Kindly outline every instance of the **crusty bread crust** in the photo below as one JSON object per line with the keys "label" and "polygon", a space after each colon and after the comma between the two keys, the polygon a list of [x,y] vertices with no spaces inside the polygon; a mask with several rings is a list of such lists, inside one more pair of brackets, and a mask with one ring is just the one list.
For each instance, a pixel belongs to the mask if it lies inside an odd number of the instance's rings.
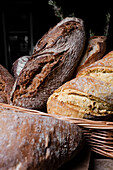
{"label": "crusty bread crust", "polygon": [[38,111],[34,113],[27,109],[26,110],[21,108],[8,105],[4,104],[0,104],[0,169],[6,170],[11,170],[15,169],[24,170],[28,169],[31,170],[55,170],[78,153],[83,144],[83,138],[81,129],[76,125],[70,123],[66,121],[56,119],[52,117],[45,115],[42,116]]}
{"label": "crusty bread crust", "polygon": [[66,116],[75,117],[86,118],[105,117],[111,114],[113,114],[113,52],[110,52],[102,59],[96,62],[85,68],[79,72],[76,78],[66,83],[56,90],[49,98],[47,103],[47,107],[48,113],[53,114],[60,114]]}
{"label": "crusty bread crust", "polygon": [[12,67],[12,71],[15,79],[18,77],[25,65],[30,57],[31,56],[22,56],[16,60],[13,64]]}
{"label": "crusty bread crust", "polygon": [[5,103],[10,103],[10,93],[12,89],[14,83],[14,79],[12,75],[8,72],[8,70],[1,65],[0,66],[0,102]]}
{"label": "crusty bread crust", "polygon": [[84,55],[81,57],[81,60],[77,68],[77,72],[81,71],[82,69],[97,61],[98,60],[99,60],[103,57],[106,50],[106,37],[104,36],[94,36],[90,37],[88,41],[88,45]]}
{"label": "crusty bread crust", "polygon": [[53,92],[56,89],[60,86],[67,81],[71,79],[71,77],[82,54],[84,48],[85,42],[85,32],[83,22],[81,19],[75,18],[66,18],[63,20],[54,27],[47,32],[37,43],[32,56],[26,64],[16,81],[12,92],[12,101],[13,105],[16,105],[24,107],[42,110],[46,107],[46,103],[48,98]]}

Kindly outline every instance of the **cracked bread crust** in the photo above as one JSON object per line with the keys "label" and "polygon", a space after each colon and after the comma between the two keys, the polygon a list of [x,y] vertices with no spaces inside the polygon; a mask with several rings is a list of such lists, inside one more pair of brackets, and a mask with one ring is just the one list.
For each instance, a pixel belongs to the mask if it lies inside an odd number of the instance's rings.
{"label": "cracked bread crust", "polygon": [[110,52],[104,56],[101,60],[99,60],[92,64],[82,70],[78,72],[77,77],[82,76],[88,75],[92,73],[112,73],[113,71],[113,51]]}
{"label": "cracked bread crust", "polygon": [[64,83],[69,80],[70,80],[76,67],[77,63],[80,58],[84,48],[85,42],[85,34],[83,22],[81,19],[75,18],[66,18],[63,20],[54,27],[51,29],[39,40],[34,49],[33,55],[31,56],[23,69],[17,79],[13,88],[11,99],[13,105],[16,105],[24,107],[42,110],[46,107],[46,103],[48,98],[53,92],[56,89]]}
{"label": "cracked bread crust", "polygon": [[81,71],[76,78],[68,82],[63,85],[52,94],[49,98],[47,103],[47,107],[48,113],[59,114],[72,117],[88,118],[103,117],[113,114],[113,52],[110,52],[102,59],[98,61],[86,68]]}

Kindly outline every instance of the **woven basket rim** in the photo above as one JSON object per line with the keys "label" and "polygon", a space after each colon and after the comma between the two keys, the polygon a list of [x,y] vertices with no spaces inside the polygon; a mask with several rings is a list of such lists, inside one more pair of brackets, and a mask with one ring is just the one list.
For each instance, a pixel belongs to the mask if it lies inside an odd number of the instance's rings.
{"label": "woven basket rim", "polygon": [[81,118],[76,118],[63,116],[54,114],[50,114],[36,110],[24,108],[22,107],[10,105],[8,104],[0,103],[0,107],[4,107],[12,110],[16,110],[21,111],[25,113],[32,114],[34,114],[42,116],[54,117],[54,118],[67,121],[74,124],[78,125],[84,128],[93,129],[102,129],[109,130],[107,129],[113,130],[113,122],[105,121],[106,120],[101,121],[85,119]]}

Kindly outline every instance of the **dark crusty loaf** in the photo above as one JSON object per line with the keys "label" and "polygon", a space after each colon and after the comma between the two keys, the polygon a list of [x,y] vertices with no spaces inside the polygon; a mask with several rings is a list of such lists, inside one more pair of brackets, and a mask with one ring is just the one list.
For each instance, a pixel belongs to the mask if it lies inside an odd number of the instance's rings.
{"label": "dark crusty loaf", "polygon": [[62,120],[58,120],[52,117],[37,115],[41,112],[34,113],[27,109],[26,110],[21,108],[12,106],[5,104],[0,104],[0,169],[6,170],[27,170],[25,169],[34,170],[52,170],[56,169],[71,158],[76,155],[82,146],[83,142],[83,138],[81,129],[76,125]]}
{"label": "dark crusty loaf", "polygon": [[12,75],[8,72],[8,70],[1,65],[0,66],[0,102],[3,103],[9,103],[10,101],[10,93],[12,89],[14,83],[14,79]]}
{"label": "dark crusty loaf", "polygon": [[52,93],[52,92],[64,83],[70,79],[74,71],[83,51],[85,42],[85,34],[83,22],[81,19],[75,18],[66,18],[63,20],[54,27],[47,32],[37,43],[32,56],[26,64],[22,71],[18,77],[13,89],[12,94],[12,101],[13,105],[24,106],[22,107],[32,108],[40,110],[44,109],[46,107],[46,103],[48,98]]}
{"label": "dark crusty loaf", "polygon": [[76,78],[68,82],[67,82],[59,88],[49,97],[47,106],[48,113],[55,114],[60,114],[66,116],[74,117],[87,118],[97,118],[99,119],[108,117],[113,114],[113,51],[109,53],[104,57],[96,62],[85,68],[79,72]]}

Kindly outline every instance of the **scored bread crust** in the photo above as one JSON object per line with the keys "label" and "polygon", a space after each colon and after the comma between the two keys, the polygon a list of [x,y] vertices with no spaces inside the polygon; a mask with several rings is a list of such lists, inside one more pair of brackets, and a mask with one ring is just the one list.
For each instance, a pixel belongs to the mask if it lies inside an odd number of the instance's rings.
{"label": "scored bread crust", "polygon": [[42,110],[46,107],[46,103],[48,98],[53,92],[56,89],[71,78],[78,62],[82,54],[84,48],[85,42],[85,32],[83,22],[81,19],[75,18],[66,18],[63,20],[54,27],[47,32],[37,43],[34,49],[33,55],[32,56],[26,64],[25,66],[18,77],[13,88],[12,93],[11,100],[13,105],[16,105],[24,107]]}
{"label": "scored bread crust", "polygon": [[94,72],[96,73],[96,69],[98,73],[99,72],[104,72],[102,73],[106,72],[104,73],[108,72],[112,72],[113,70],[113,51],[110,52],[103,57],[103,59],[99,60],[92,64],[82,70],[78,72],[77,77],[80,76],[88,75],[89,73]]}
{"label": "scored bread crust", "polygon": [[[48,114],[49,113],[59,114],[72,117],[90,118],[97,117],[106,116],[112,114],[113,114],[113,62],[113,52],[109,52],[104,58],[85,68],[80,72],[78,74],[76,78],[68,82],[63,85],[52,94],[48,100],[47,105]],[[62,112],[58,111],[60,107],[61,107]]]}
{"label": "scored bread crust", "polygon": [[54,170],[61,166],[64,163],[69,160],[79,152],[82,147],[83,143],[83,138],[82,131],[77,125],[69,123],[68,121],[59,120],[49,116],[45,116],[39,114],[42,112],[35,113],[31,112],[27,109],[25,110],[21,108],[17,107],[13,107],[9,105],[4,104],[0,104],[0,169],[12,169],[27,170],[25,169],[33,170],[37,169],[40,170],[44,169],[45,170]]}

